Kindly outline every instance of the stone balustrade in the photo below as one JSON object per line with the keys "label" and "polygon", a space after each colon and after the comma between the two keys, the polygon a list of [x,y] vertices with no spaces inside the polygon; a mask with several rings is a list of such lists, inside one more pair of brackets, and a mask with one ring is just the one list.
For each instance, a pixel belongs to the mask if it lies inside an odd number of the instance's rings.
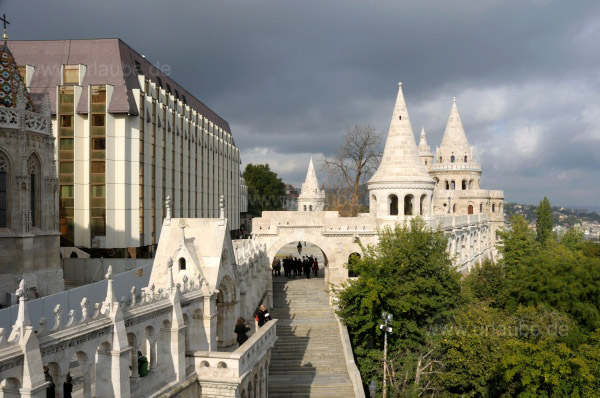
{"label": "stone balustrade", "polygon": [[[268,364],[270,360],[270,351],[277,340],[276,331],[277,320],[271,320],[259,329],[242,345],[232,352],[197,351],[193,353],[195,371],[203,392],[210,396],[214,380],[229,381],[231,385],[229,397],[253,397],[266,398],[268,389],[267,384]],[[249,395],[254,389],[257,395]],[[219,396],[224,396],[221,392]]]}
{"label": "stone balustrade", "polygon": [[50,134],[51,127],[49,122],[49,118],[45,115],[21,109],[2,107],[4,108],[0,108],[0,128],[13,129],[23,129],[27,131],[45,134]]}

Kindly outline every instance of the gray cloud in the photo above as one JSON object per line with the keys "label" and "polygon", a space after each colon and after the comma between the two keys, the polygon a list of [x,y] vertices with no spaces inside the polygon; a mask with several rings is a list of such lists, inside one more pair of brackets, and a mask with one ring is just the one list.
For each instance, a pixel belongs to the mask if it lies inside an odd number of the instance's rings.
{"label": "gray cloud", "polygon": [[310,154],[317,158],[334,154],[344,129],[354,123],[367,122],[387,133],[397,82],[402,80],[415,134],[424,123],[432,149],[440,142],[453,95],[456,96],[468,137],[484,167],[483,186],[505,190],[508,200],[535,203],[545,194],[556,204],[600,205],[600,72],[600,4],[596,1],[511,0],[503,1],[385,1],[367,2],[356,0],[306,1],[141,1],[20,1],[4,2],[3,11],[11,18],[10,37],[16,39],[47,39],[119,37],[155,63],[170,64],[174,78],[229,121],[245,162],[270,162],[286,181],[296,184],[302,182]]}

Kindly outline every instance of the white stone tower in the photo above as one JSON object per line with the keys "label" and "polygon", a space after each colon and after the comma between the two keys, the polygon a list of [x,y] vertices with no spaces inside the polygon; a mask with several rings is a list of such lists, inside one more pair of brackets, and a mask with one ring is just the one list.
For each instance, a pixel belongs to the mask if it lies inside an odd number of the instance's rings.
{"label": "white stone tower", "polygon": [[433,162],[434,157],[428,144],[426,138],[426,134],[423,125],[420,136],[419,148],[418,146],[419,152],[419,157],[423,165],[427,171],[429,171]]}
{"label": "white stone tower", "polygon": [[394,219],[404,216],[419,215],[430,216],[432,212],[431,207],[431,201],[435,184],[434,181],[424,168],[420,160],[419,155],[402,90],[402,84],[399,83],[398,93],[381,164],[368,183],[371,215],[380,218],[387,218]]}
{"label": "white stone tower", "polygon": [[473,147],[469,146],[465,132],[458,111],[455,98],[454,98],[447,124],[441,144],[436,150],[436,166],[430,170],[432,174],[438,181],[442,190],[472,190],[479,189],[482,170],[480,165],[475,160],[473,154]]}
{"label": "white stone tower", "polygon": [[318,181],[314,167],[312,157],[311,157],[305,181],[302,185],[300,194],[298,198],[298,211],[324,211],[325,195],[325,191],[319,188]]}

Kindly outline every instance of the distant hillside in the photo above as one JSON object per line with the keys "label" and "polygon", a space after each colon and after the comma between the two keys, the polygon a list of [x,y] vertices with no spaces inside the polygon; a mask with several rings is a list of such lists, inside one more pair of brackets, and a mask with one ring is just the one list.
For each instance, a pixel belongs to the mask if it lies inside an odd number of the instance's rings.
{"label": "distant hillside", "polygon": [[[593,222],[600,223],[600,207],[596,206],[592,206],[592,208],[599,208],[599,212],[589,210],[589,207],[583,208],[570,208],[553,206],[552,209],[554,221],[554,225],[559,225],[567,227],[571,227],[582,222]],[[514,214],[520,214],[529,222],[534,222],[536,219],[536,212],[537,206],[507,202],[505,205],[505,214],[509,217]]]}

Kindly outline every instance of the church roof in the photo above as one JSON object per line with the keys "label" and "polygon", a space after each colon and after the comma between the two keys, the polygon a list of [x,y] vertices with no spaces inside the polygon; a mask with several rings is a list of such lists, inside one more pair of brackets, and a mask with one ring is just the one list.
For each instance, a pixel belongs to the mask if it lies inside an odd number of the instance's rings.
{"label": "church roof", "polygon": [[399,82],[399,87],[382,160],[377,170],[369,182],[369,184],[379,183],[412,182],[433,182],[433,180],[425,170],[419,159],[417,147],[402,90],[402,84]]}
{"label": "church roof", "polygon": [[422,129],[420,134],[419,151],[420,154],[430,154],[431,152],[430,146],[428,144],[426,138],[426,134],[423,126],[422,125]]}
{"label": "church roof", "polygon": [[456,104],[456,100],[454,97],[450,114],[442,140],[441,147],[444,147],[456,149],[467,149],[468,151],[469,145],[467,139]]}
{"label": "church roof", "polygon": [[[5,40],[0,47],[0,107],[4,107],[17,108],[18,102],[21,101],[25,101],[24,109],[31,111],[35,111],[29,94],[26,89],[25,84],[18,70],[16,62]],[[18,97],[22,95],[22,99]]]}
{"label": "church roof", "polygon": [[[127,113],[133,115],[140,114],[132,90],[141,89],[137,75],[139,70],[150,80],[165,89],[169,88],[172,95],[178,94],[179,99],[184,101],[192,108],[225,130],[231,132],[228,122],[167,75],[119,38],[106,39],[9,41],[12,50],[18,65],[31,65],[43,73],[34,72],[30,84],[31,96],[35,105],[41,104],[46,93],[50,96],[52,113],[56,114],[56,87],[61,84],[61,65],[82,65],[87,67],[81,86],[108,84],[112,85],[114,89],[107,111],[111,113]],[[80,114],[88,114],[88,95],[81,95],[75,111]]]}

